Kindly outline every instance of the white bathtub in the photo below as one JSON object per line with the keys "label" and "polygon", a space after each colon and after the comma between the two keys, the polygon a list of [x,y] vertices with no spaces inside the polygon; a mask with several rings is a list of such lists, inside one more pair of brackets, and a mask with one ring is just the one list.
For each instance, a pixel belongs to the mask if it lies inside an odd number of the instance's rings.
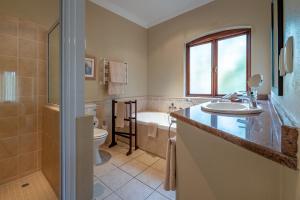
{"label": "white bathtub", "polygon": [[[167,113],[159,112],[138,112],[137,115],[137,122],[144,125],[147,125],[147,123],[154,123],[158,124],[158,128],[166,130],[169,130],[170,122],[171,124],[171,119],[176,120]],[[176,132],[176,123],[173,123],[171,127],[171,131]]]}

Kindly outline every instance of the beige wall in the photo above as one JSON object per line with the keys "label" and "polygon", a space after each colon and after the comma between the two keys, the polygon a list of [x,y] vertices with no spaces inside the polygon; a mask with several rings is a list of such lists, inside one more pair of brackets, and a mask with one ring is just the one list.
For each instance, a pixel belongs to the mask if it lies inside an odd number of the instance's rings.
{"label": "beige wall", "polygon": [[91,101],[102,100],[107,97],[107,93],[105,87],[99,84],[100,77],[99,74],[101,63],[101,59],[105,58],[118,61],[127,61],[129,68],[129,82],[125,89],[125,96],[141,96],[147,94],[147,30],[137,25],[90,2],[87,2],[86,9],[86,42],[87,46],[86,50],[86,54],[96,57],[98,62],[97,69],[97,81],[85,81],[85,95],[86,101]]}
{"label": "beige wall", "polygon": [[270,63],[270,10],[270,0],[216,0],[216,1],[194,10],[177,17],[166,22],[151,28],[148,33],[148,94],[152,95],[173,96],[180,97],[184,95],[184,66],[185,51],[184,44],[187,42],[207,33],[232,27],[241,26],[252,26],[252,74],[259,73],[263,74],[265,79],[264,85],[260,92],[266,94],[270,92],[270,82],[271,78]]}
{"label": "beige wall", "polygon": [[292,119],[292,120],[296,122],[300,128],[300,107],[299,103],[300,89],[300,14],[299,16],[300,8],[300,0],[284,0],[284,9],[285,17],[284,15],[285,26],[284,37],[286,41],[288,37],[293,36],[294,38],[294,70],[292,74],[287,74],[284,78],[284,97],[276,97],[274,94],[273,96],[285,109]]}

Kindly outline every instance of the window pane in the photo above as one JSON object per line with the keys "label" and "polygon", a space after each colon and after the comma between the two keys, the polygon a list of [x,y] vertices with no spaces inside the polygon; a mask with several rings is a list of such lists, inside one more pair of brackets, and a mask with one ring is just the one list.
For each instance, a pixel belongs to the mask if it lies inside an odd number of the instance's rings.
{"label": "window pane", "polygon": [[206,44],[195,46],[190,48],[190,93],[193,94],[211,94],[211,74],[212,56],[211,54],[212,46],[211,42]]}
{"label": "window pane", "polygon": [[247,55],[247,36],[245,35],[236,37],[222,40],[218,41],[218,94],[226,94],[239,91],[246,91],[246,77]]}

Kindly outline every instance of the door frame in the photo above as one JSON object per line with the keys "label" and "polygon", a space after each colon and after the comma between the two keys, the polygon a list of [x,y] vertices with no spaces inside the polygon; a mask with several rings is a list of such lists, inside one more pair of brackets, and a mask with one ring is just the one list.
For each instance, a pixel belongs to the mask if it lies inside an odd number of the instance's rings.
{"label": "door frame", "polygon": [[61,200],[76,200],[76,159],[77,155],[76,153],[77,149],[76,144],[76,118],[84,115],[84,66],[85,38],[85,0],[60,0],[60,12],[61,34],[61,89],[60,117],[61,147]]}

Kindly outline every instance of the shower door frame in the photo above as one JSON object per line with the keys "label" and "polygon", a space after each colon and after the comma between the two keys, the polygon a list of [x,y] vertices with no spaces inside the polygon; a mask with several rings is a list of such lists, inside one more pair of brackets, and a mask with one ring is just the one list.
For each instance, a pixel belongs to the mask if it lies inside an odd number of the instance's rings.
{"label": "shower door frame", "polygon": [[61,138],[61,200],[76,200],[76,167],[77,163],[76,156],[77,158],[76,135],[76,118],[84,115],[84,62],[85,40],[85,0],[60,0],[60,13],[61,35],[61,78],[60,76],[61,83],[60,120],[61,128],[60,126]]}

